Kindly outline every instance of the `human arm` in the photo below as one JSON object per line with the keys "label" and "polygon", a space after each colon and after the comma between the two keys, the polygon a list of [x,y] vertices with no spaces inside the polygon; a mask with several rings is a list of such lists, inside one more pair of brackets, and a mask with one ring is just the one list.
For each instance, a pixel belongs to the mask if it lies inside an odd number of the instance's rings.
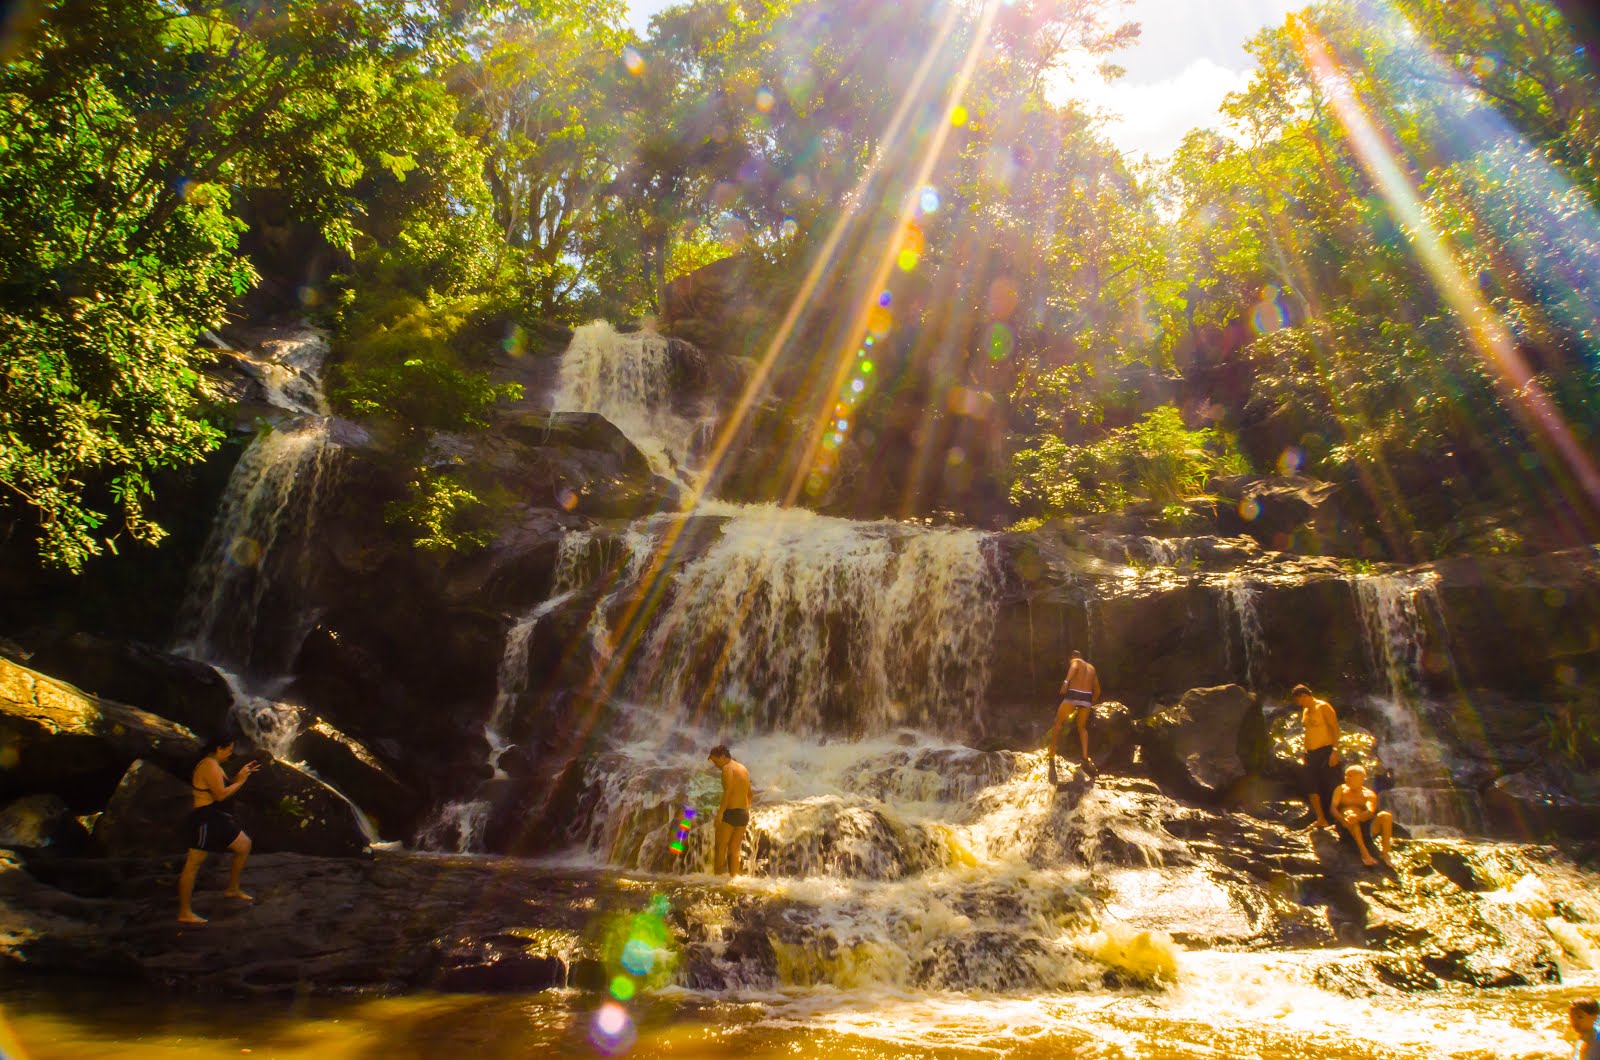
{"label": "human arm", "polygon": [[251,760],[244,765],[231,783],[225,783],[225,775],[220,763],[213,763],[211,769],[202,768],[200,780],[205,789],[215,802],[222,802],[236,793],[259,767],[257,762]]}
{"label": "human arm", "polygon": [[1092,675],[1092,702],[1097,704],[1101,701],[1102,695],[1101,686],[1097,668]]}
{"label": "human arm", "polygon": [[1329,766],[1337,766],[1340,762],[1338,744],[1340,736],[1340,729],[1337,715],[1330,703],[1322,702],[1319,707],[1330,735],[1330,745]]}

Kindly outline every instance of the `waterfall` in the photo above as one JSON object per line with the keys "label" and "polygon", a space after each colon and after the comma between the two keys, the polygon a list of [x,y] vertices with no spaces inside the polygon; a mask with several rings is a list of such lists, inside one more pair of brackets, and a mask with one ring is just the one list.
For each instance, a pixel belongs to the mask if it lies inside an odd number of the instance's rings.
{"label": "waterfall", "polygon": [[1418,603],[1432,595],[1434,574],[1379,574],[1353,580],[1370,667],[1383,684],[1383,692],[1370,700],[1383,721],[1382,758],[1402,782],[1382,796],[1400,822],[1433,830],[1478,831],[1482,829],[1482,812],[1477,793],[1454,785],[1442,740],[1432,734],[1422,695],[1425,634]]}
{"label": "waterfall", "polygon": [[761,507],[742,510],[722,527],[720,539],[673,575],[668,599],[645,638],[629,687],[636,698],[702,717],[714,713],[735,729],[780,729],[797,734],[844,730],[878,734],[903,723],[946,731],[970,728],[988,679],[988,658],[997,609],[997,583],[984,534],[973,531],[913,529],[892,523],[856,523],[799,510]]}
{"label": "waterfall", "polygon": [[[285,669],[314,618],[303,610],[303,596],[318,499],[332,463],[326,420],[302,420],[262,432],[249,446],[233,471],[201,557],[193,570],[179,621],[179,643],[182,653],[251,675],[276,674]],[[289,623],[287,627],[269,631],[261,627],[263,615]]]}
{"label": "waterfall", "polygon": [[1369,660],[1375,673],[1385,679],[1388,695],[1397,701],[1412,695],[1418,688],[1422,672],[1423,630],[1419,619],[1416,602],[1418,594],[1427,590],[1427,580],[1399,575],[1379,575],[1359,578],[1354,581]]}
{"label": "waterfall", "polygon": [[714,427],[716,418],[709,408],[688,416],[674,409],[669,398],[677,388],[670,340],[650,331],[620,334],[610,324],[599,321],[577,328],[561,360],[559,383],[552,400],[554,410],[596,412],[615,425],[643,453],[654,473],[690,486],[694,481],[692,470]]}
{"label": "waterfall", "polygon": [[1259,612],[1259,586],[1255,582],[1230,576],[1219,594],[1218,599],[1227,666],[1233,669],[1231,627],[1237,622],[1242,655],[1242,683],[1251,688],[1260,688],[1262,681],[1263,669],[1267,652],[1264,632]]}
{"label": "waterfall", "polygon": [[575,594],[575,589],[568,589],[544,601],[519,618],[508,631],[497,673],[497,689],[493,710],[485,726],[485,736],[490,746],[488,762],[497,777],[505,777],[499,766],[499,757],[512,745],[502,731],[521,694],[527,689],[529,652],[532,635],[540,620],[567,602]]}

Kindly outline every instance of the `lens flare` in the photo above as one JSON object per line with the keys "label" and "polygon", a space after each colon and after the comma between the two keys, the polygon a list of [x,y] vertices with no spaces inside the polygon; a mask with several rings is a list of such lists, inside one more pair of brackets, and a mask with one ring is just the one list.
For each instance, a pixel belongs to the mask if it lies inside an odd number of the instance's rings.
{"label": "lens flare", "polygon": [[625,1052],[635,1043],[636,1033],[629,1015],[623,1006],[614,1001],[608,1001],[596,1011],[590,1030],[590,1041],[597,1049],[609,1055],[615,1055]]}
{"label": "lens flare", "polygon": [[610,982],[610,992],[618,1001],[625,1002],[631,999],[636,994],[636,987],[632,979],[626,976],[616,976]]}
{"label": "lens flare", "polygon": [[1015,339],[1012,331],[1005,323],[996,322],[991,327],[988,344],[990,360],[1000,361],[1008,358],[1015,350]]}
{"label": "lens flare", "polygon": [[646,64],[642,55],[635,47],[625,46],[622,55],[623,63],[628,73],[635,77],[643,76]]}
{"label": "lens flare", "polygon": [[923,189],[919,197],[918,205],[921,213],[926,214],[936,213],[939,209],[941,204],[939,193],[935,188],[928,186]]}
{"label": "lens flare", "polygon": [[775,102],[774,94],[768,88],[762,88],[757,91],[755,95],[755,103],[756,109],[762,113],[767,113],[771,111]]}
{"label": "lens flare", "polygon": [[950,116],[950,122],[952,126],[961,127],[966,125],[969,117],[967,109],[963,106],[958,104],[952,110]]}

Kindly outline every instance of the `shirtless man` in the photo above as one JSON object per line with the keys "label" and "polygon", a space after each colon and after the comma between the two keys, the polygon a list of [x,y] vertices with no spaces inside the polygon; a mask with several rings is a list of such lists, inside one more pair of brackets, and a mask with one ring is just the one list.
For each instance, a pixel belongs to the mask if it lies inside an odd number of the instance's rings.
{"label": "shirtless man", "polygon": [[1360,765],[1350,765],[1344,772],[1344,782],[1334,793],[1331,803],[1331,814],[1354,838],[1364,864],[1375,867],[1379,859],[1374,859],[1370,850],[1373,829],[1377,832],[1380,843],[1380,858],[1384,865],[1391,867],[1390,854],[1392,843],[1393,818],[1390,812],[1377,810],[1378,797],[1375,791],[1365,787],[1366,772]]}
{"label": "shirtless man", "polygon": [[1060,732],[1070,715],[1075,718],[1084,769],[1092,774],[1095,770],[1088,749],[1087,725],[1092,706],[1101,699],[1101,688],[1096,668],[1085,660],[1079,652],[1073,650],[1068,672],[1061,687],[1058,711],[1048,739],[1049,763],[1048,779],[1053,785],[1057,778],[1055,762]]}
{"label": "shirtless man", "polygon": [[1307,801],[1315,817],[1306,830],[1333,827],[1327,812],[1328,801],[1339,784],[1339,757],[1337,747],[1340,729],[1336,713],[1330,704],[1315,697],[1306,685],[1298,684],[1291,691],[1291,698],[1301,711],[1305,750],[1302,760]]}
{"label": "shirtless man", "polygon": [[723,788],[722,797],[715,819],[715,835],[713,872],[736,876],[742,872],[742,846],[749,819],[751,787],[747,768],[733,759],[728,746],[718,745],[711,750],[708,759],[721,773]]}

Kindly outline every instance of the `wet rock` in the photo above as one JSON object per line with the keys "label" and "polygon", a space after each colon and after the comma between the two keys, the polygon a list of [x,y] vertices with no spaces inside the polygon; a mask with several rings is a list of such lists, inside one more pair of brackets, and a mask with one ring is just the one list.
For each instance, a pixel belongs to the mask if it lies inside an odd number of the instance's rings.
{"label": "wet rock", "polygon": [[[1137,739],[1135,712],[1125,704],[1114,701],[1106,701],[1093,706],[1087,726],[1087,732],[1091,758],[1097,767],[1103,770],[1123,770],[1131,766]],[[1076,726],[1063,733],[1069,750],[1076,746]]]}
{"label": "wet rock", "polygon": [[185,849],[184,822],[194,805],[188,785],[154,763],[140,760],[131,765],[96,821],[93,836],[95,845],[101,852],[115,856],[138,856]]}
{"label": "wet rock", "polygon": [[56,795],[47,793],[27,796],[14,800],[0,808],[0,848],[15,849],[50,849],[71,852],[82,850],[89,836],[64,800]]}
{"label": "wet rock", "polygon": [[[368,844],[350,804],[315,779],[284,763],[272,762],[257,773],[227,804],[242,829],[250,836],[255,850],[261,853],[290,852],[332,857],[353,857],[364,852]],[[193,805],[189,784],[151,762],[139,761],[131,766],[95,824],[95,844],[110,855],[144,855],[185,848],[184,826]],[[230,764],[226,768],[230,777],[234,775]]]}
{"label": "wet rock", "polygon": [[1165,788],[1186,797],[1216,802],[1250,773],[1264,758],[1265,729],[1256,697],[1238,685],[1189,690],[1176,705],[1159,709],[1144,721],[1143,748],[1151,775]]}
{"label": "wet rock", "polygon": [[402,780],[367,747],[319,718],[297,736],[291,750],[291,758],[306,765],[315,775],[344,794],[365,812],[382,837],[389,839],[404,839],[412,833],[424,808],[420,793]]}
{"label": "wet rock", "polygon": [[438,963],[429,981],[431,989],[447,992],[487,993],[528,992],[567,986],[568,963],[559,956],[530,949],[528,940],[502,934],[486,939],[460,939],[436,946]]}
{"label": "wet rock", "polygon": [[135,642],[120,641],[79,632],[46,645],[29,659],[30,668],[71,684],[89,694],[128,704],[176,721],[196,732],[207,735],[221,730],[233,700],[232,690],[212,666]]}
{"label": "wet rock", "polygon": [[1600,772],[1581,773],[1557,762],[1548,762],[1538,767],[1498,779],[1483,792],[1484,821],[1492,833],[1519,839],[1539,839],[1561,836],[1587,840],[1600,832]]}
{"label": "wet rock", "polygon": [[5,660],[0,660],[0,794],[47,791],[59,794],[82,813],[101,807],[131,762],[144,756],[176,765],[199,754],[200,740],[182,726],[137,708],[90,697],[72,687]]}
{"label": "wet rock", "polygon": [[1208,489],[1229,503],[1218,506],[1217,523],[1223,534],[1248,534],[1270,548],[1287,551],[1340,552],[1346,535],[1334,502],[1338,492],[1337,485],[1301,475],[1264,477],[1234,476],[1217,478],[1208,483]]}

